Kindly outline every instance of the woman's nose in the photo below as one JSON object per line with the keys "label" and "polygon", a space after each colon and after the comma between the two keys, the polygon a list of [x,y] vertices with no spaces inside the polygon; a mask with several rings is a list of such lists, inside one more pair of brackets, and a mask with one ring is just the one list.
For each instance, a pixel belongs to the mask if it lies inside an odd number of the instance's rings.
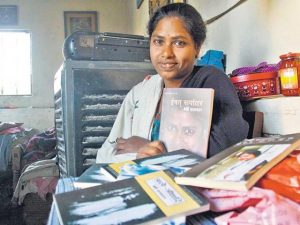
{"label": "woman's nose", "polygon": [[170,58],[174,56],[174,54],[173,49],[171,45],[165,45],[163,49],[163,54],[162,54],[164,58]]}

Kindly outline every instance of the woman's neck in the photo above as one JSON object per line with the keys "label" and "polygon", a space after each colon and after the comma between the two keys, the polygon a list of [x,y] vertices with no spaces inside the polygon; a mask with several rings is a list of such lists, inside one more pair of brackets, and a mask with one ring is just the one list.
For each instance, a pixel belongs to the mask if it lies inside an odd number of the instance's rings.
{"label": "woman's neck", "polygon": [[182,80],[174,80],[176,81],[172,80],[173,81],[164,80],[164,87],[167,88],[179,88],[181,86],[182,82]]}
{"label": "woman's neck", "polygon": [[181,77],[170,79],[165,79],[163,80],[164,84],[164,87],[167,88],[180,88],[182,85],[182,83],[195,73],[198,69],[195,67],[192,68],[190,73],[186,73],[189,74]]}

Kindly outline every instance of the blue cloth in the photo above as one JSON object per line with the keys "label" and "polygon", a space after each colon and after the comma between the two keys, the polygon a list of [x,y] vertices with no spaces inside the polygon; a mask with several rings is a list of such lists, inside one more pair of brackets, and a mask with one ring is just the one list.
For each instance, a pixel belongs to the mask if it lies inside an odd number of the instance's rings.
{"label": "blue cloth", "polygon": [[8,135],[0,135],[0,171],[6,171],[7,169],[8,164],[10,155],[11,155],[11,148],[12,142],[15,136],[16,135],[10,134]]}
{"label": "blue cloth", "polygon": [[225,61],[224,63],[225,56],[222,51],[214,50],[208,50],[205,54],[205,55],[200,58],[196,60],[196,65],[198,66],[202,66],[209,65],[214,66],[219,69],[223,71],[224,73],[225,69]]}
{"label": "blue cloth", "polygon": [[151,134],[151,141],[154,141],[159,140],[159,136],[160,124],[160,119],[155,118],[153,124],[153,126]]}

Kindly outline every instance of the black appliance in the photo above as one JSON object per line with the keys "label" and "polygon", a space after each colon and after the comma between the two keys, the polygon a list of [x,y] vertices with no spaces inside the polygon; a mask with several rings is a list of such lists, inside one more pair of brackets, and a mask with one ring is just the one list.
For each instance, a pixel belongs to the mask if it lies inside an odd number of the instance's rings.
{"label": "black appliance", "polygon": [[78,31],[73,33],[67,37],[64,43],[64,47],[63,51],[65,59],[79,60],[112,61],[132,61],[139,62],[150,61],[149,44],[149,39],[143,36],[137,35],[114,33],[97,33],[81,31]]}
{"label": "black appliance", "polygon": [[57,133],[58,162],[61,176],[79,176],[89,166],[95,162],[97,151],[101,146],[107,137],[110,131],[119,109],[124,98],[128,91],[136,84],[143,80],[147,75],[156,73],[150,62],[99,61],[85,61],[65,60],[55,76],[54,88],[55,100],[55,125]]}

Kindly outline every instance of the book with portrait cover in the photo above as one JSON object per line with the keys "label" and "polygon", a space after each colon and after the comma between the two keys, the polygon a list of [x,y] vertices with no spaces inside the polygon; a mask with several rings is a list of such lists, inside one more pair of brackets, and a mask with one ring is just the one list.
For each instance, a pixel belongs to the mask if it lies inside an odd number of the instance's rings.
{"label": "book with portrait cover", "polygon": [[204,158],[190,151],[184,149],[180,149],[172,152],[166,152],[166,153],[149,157],[121,162],[108,164],[101,167],[101,173],[105,175],[112,180],[118,180],[125,179],[133,177],[140,175],[162,170],[171,170],[174,174],[178,175],[183,173],[200,162],[204,160]]}
{"label": "book with portrait cover", "polygon": [[160,134],[159,138],[165,145],[168,152],[180,149],[187,149],[207,159],[208,140],[210,131],[213,109],[214,90],[210,88],[164,88],[162,99],[162,104],[160,128]]}
{"label": "book with portrait cover", "polygon": [[201,187],[243,191],[248,190],[266,173],[274,166],[287,156],[300,145],[300,133],[294,133],[296,134],[269,136],[271,137],[261,137],[250,139],[246,139],[226,149],[212,157],[195,166],[185,173],[176,177],[175,180],[178,184],[196,186]]}
{"label": "book with portrait cover", "polygon": [[174,175],[168,171],[157,171],[159,172],[150,173],[132,178],[127,179],[101,185],[59,194],[55,194],[53,198],[59,220],[61,225],[82,224],[158,224],[174,218],[183,217],[209,210],[209,204],[206,199],[197,192],[190,188],[176,184],[173,179]]}

